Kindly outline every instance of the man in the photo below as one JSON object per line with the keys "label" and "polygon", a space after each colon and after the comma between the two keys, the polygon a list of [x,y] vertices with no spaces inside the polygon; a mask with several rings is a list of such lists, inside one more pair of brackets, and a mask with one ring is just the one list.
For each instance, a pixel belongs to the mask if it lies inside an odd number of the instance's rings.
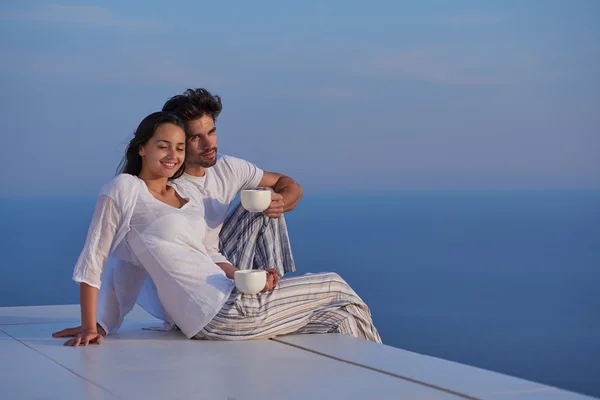
{"label": "man", "polygon": [[[183,94],[175,96],[168,100],[163,107],[163,111],[175,114],[186,123],[186,172],[176,183],[197,194],[205,206],[208,229],[205,244],[214,262],[226,269],[234,268],[245,269],[270,269],[269,279],[273,279],[273,284],[287,272],[293,272],[295,269],[283,213],[292,210],[298,203],[302,195],[302,188],[290,177],[277,173],[263,171],[253,164],[235,157],[218,155],[217,147],[216,120],[222,109],[221,99],[204,89],[188,89]],[[272,201],[270,207],[261,214],[248,213],[239,204],[226,219],[227,212],[237,193],[241,190],[256,187],[267,187],[272,189]]]}
{"label": "man", "polygon": [[[288,176],[262,170],[250,162],[234,157],[218,154],[217,147],[216,120],[222,109],[221,98],[204,89],[188,89],[183,94],[174,96],[165,103],[162,110],[175,114],[186,123],[186,173],[173,182],[204,204],[207,227],[205,245],[211,258],[227,273],[239,269],[266,269],[268,274],[266,290],[272,290],[284,274],[295,271],[295,266],[283,213],[290,211],[297,205],[302,195],[302,187]],[[99,296],[98,313],[98,332],[104,336],[119,329],[125,315],[133,308],[134,304],[123,300],[126,296],[115,290],[114,280],[126,281],[139,267],[135,266],[127,248],[123,246],[117,250],[120,259],[116,266],[108,266],[104,274]],[[227,212],[240,190],[261,187],[272,190],[270,207],[261,214],[248,212],[239,205],[227,216]],[[137,301],[144,309],[165,322],[168,330],[174,326],[159,300],[157,290],[149,276],[143,284]],[[76,326],[54,333],[54,337],[76,336],[81,328]]]}

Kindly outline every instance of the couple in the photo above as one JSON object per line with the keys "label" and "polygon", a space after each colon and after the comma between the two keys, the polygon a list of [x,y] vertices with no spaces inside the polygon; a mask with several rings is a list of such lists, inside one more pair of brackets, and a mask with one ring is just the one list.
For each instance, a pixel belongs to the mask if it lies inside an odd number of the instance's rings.
{"label": "couple", "polygon": [[[323,273],[280,279],[284,274],[295,270],[283,213],[294,208],[302,195],[302,189],[294,180],[286,176],[261,170],[247,161],[217,153],[216,120],[222,108],[221,99],[204,89],[189,90],[166,101],[161,112],[152,113],[141,122],[129,144],[119,174],[102,188],[84,246],[74,270],[73,279],[80,284],[81,326],[53,333],[53,337],[72,337],[64,345],[76,346],[102,342],[104,336],[116,332],[136,302],[171,328],[178,327],[189,339],[230,340],[265,339],[292,333],[320,333],[337,332],[381,343],[380,337],[372,322],[369,308],[341,277],[334,273]],[[249,213],[239,205],[227,216],[228,209],[239,190],[264,186],[272,190],[271,206],[262,213]],[[255,295],[243,295],[234,287],[234,272],[239,269],[266,269],[268,280],[262,292]],[[108,263],[109,257],[118,261],[115,265]]]}

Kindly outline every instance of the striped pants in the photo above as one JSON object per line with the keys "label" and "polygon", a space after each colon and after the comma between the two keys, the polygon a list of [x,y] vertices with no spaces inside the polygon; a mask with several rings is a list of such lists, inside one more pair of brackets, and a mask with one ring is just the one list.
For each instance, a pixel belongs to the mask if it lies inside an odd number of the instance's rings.
{"label": "striped pants", "polygon": [[296,271],[286,224],[284,216],[277,218],[266,217],[261,213],[250,213],[239,204],[227,217],[220,232],[220,249],[222,254],[236,267],[240,269],[258,269],[275,268],[281,277],[286,273]]}
{"label": "striped pants", "polygon": [[[347,283],[336,273],[321,273],[281,279],[274,291],[252,295],[243,294],[235,289],[226,303],[217,316],[195,337],[200,339],[225,340],[265,339],[292,333],[324,333],[337,332],[381,343],[381,338],[373,325],[369,308]],[[222,254],[235,266],[240,269],[258,269],[275,268],[280,276],[296,270],[284,216],[276,219],[267,217],[260,213],[250,213],[238,205],[228,216],[220,233],[220,245]]]}
{"label": "striped pants", "polygon": [[282,335],[294,333],[340,333],[380,343],[381,339],[373,324],[369,308],[345,281],[336,273],[320,273],[281,279],[276,288],[270,292],[249,295],[243,294],[235,289],[224,306],[215,317],[195,338],[213,340],[234,340],[267,339]]}

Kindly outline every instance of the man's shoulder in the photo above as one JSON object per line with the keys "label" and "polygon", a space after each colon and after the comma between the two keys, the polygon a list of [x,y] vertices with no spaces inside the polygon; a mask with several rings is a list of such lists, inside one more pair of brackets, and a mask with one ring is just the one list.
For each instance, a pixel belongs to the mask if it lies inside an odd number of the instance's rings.
{"label": "man's shoulder", "polygon": [[230,164],[228,165],[239,163],[250,163],[250,162],[241,158],[229,155],[219,153],[218,155],[217,162],[215,165],[216,166],[220,164]]}
{"label": "man's shoulder", "polygon": [[235,171],[239,169],[253,164],[250,162],[241,158],[229,155],[219,153],[217,157],[217,161],[215,165],[207,170],[208,171],[212,170],[216,172],[222,170]]}

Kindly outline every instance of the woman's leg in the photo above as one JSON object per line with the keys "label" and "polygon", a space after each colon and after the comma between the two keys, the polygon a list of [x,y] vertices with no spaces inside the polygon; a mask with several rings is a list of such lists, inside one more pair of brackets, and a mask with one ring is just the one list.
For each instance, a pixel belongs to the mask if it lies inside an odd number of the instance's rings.
{"label": "woman's leg", "polygon": [[287,334],[312,331],[316,332],[340,332],[380,343],[381,339],[372,322],[369,308],[341,277],[334,273],[322,273],[282,279],[273,291],[256,295],[244,295],[236,291],[232,295],[229,300],[216,316],[196,337],[203,339],[226,340],[265,339]]}
{"label": "woman's leg", "polygon": [[[381,340],[376,338],[375,332],[372,331],[372,325],[368,323],[364,325],[364,321],[370,321],[369,317],[364,315],[360,318],[355,318],[355,315],[363,313],[363,310],[353,305],[348,305],[336,310],[326,311],[318,314],[306,325],[295,332],[299,334],[320,333],[340,333],[379,342]],[[352,311],[348,311],[349,308],[353,308]]]}

